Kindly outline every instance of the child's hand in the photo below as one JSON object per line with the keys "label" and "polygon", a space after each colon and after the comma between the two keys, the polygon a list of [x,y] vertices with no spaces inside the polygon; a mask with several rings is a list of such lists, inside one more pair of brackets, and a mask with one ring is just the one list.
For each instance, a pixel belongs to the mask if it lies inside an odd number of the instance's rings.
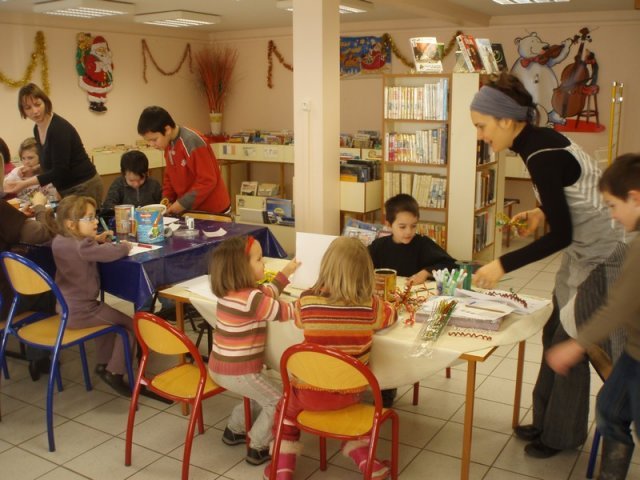
{"label": "child's hand", "polygon": [[95,237],[97,242],[100,243],[104,243],[111,240],[113,238],[114,232],[111,230],[106,230],[108,231],[104,231],[100,234]]}
{"label": "child's hand", "polygon": [[124,245],[127,246],[129,252],[133,248],[133,244],[128,241],[124,240],[122,241],[119,242],[119,243]]}
{"label": "child's hand", "polygon": [[427,280],[429,274],[426,270],[422,270],[408,278],[408,281],[412,281],[412,285],[417,285],[423,283]]}
{"label": "child's hand", "polygon": [[281,271],[286,277],[288,277],[292,274],[298,269],[301,264],[301,262],[297,261],[295,258],[289,262],[288,263]]}

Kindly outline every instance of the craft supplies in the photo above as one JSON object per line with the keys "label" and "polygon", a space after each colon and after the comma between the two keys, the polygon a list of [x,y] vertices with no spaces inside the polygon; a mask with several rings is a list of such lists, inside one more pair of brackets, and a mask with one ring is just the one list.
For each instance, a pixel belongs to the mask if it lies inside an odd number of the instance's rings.
{"label": "craft supplies", "polygon": [[506,229],[510,229],[511,233],[515,236],[519,236],[519,231],[525,229],[528,225],[527,220],[520,217],[516,219],[511,219],[509,216],[502,212],[498,212],[496,216],[496,226],[498,227],[503,231]]}
{"label": "craft supplies", "polygon": [[376,294],[385,300],[391,302],[393,301],[396,288],[397,271],[392,269],[375,269],[374,272],[375,278],[374,293]]}
{"label": "craft supplies", "polygon": [[120,239],[126,239],[131,232],[131,222],[133,219],[133,205],[117,205],[114,207],[115,219],[115,224],[116,236]]}
{"label": "craft supplies", "polygon": [[472,276],[474,268],[474,263],[467,261],[457,261],[456,263],[459,267],[459,269],[465,272],[462,283],[462,288],[469,290],[471,289]]}
{"label": "craft supplies", "polygon": [[150,205],[151,206],[140,207],[135,210],[135,219],[137,226],[137,238],[139,242],[151,244],[154,243],[160,243],[164,241],[164,232],[163,215],[164,207],[160,205],[156,206]]}
{"label": "craft supplies", "polygon": [[454,296],[457,287],[462,287],[464,281],[468,275],[465,270],[457,269],[452,269],[450,273],[448,269],[442,269],[440,270],[434,270],[432,274],[436,282],[438,293],[438,295],[450,296]]}
{"label": "craft supplies", "polygon": [[434,303],[428,319],[423,324],[414,342],[414,344],[409,356],[415,357],[422,356],[431,356],[433,351],[433,347],[447,325],[458,303],[455,299],[439,300]]}

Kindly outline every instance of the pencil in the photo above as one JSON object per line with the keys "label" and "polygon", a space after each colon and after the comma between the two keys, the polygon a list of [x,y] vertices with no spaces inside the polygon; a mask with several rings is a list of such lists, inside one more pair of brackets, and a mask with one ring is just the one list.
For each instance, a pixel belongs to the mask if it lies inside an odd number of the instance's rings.
{"label": "pencil", "polygon": [[153,248],[153,245],[141,243],[136,244],[140,247],[144,248],[148,248],[149,249]]}

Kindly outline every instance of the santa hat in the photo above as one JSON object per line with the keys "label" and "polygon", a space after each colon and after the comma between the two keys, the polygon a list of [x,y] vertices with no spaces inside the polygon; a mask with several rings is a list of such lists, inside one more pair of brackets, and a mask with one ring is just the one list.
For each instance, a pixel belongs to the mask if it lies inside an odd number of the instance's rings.
{"label": "santa hat", "polygon": [[109,49],[106,39],[102,36],[95,36],[92,42],[92,50],[93,50],[99,46],[105,45],[107,49],[108,47]]}

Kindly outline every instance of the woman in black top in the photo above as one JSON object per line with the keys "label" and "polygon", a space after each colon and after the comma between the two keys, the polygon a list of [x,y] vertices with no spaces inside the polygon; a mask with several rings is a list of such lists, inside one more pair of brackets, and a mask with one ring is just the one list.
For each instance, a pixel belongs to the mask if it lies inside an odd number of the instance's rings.
{"label": "woman in black top", "polygon": [[40,149],[41,174],[12,184],[7,186],[6,191],[10,193],[15,193],[29,186],[53,184],[59,193],[63,197],[73,194],[93,197],[99,206],[103,198],[103,186],[102,181],[84,148],[78,132],[67,120],[52,112],[52,103],[48,96],[37,85],[30,83],[20,89],[18,97],[18,106],[22,118],[28,118],[35,123],[34,134]]}
{"label": "woman in black top", "polygon": [[[470,107],[472,120],[478,131],[478,138],[488,143],[496,153],[509,148],[521,156],[529,172],[540,207],[515,215],[528,223],[521,233],[530,235],[546,220],[550,228],[549,232],[530,244],[516,251],[508,253],[480,268],[474,276],[474,283],[481,288],[493,288],[503,274],[563,250],[562,262],[557,274],[553,294],[554,309],[543,331],[543,347],[545,351],[555,344],[576,335],[578,330],[604,301],[609,287],[618,275],[625,250],[621,230],[612,228],[610,216],[598,190],[599,170],[588,154],[566,137],[552,129],[534,126],[536,108],[531,96],[516,77],[504,73],[500,78],[483,86],[475,96]],[[515,428],[517,437],[530,441],[525,450],[528,455],[545,459],[565,449],[575,448],[585,442],[587,427],[590,371],[587,359],[576,365],[566,377],[554,373],[543,358],[533,394],[533,424]],[[620,355],[623,342],[622,332],[615,332],[604,346],[614,360]]]}

